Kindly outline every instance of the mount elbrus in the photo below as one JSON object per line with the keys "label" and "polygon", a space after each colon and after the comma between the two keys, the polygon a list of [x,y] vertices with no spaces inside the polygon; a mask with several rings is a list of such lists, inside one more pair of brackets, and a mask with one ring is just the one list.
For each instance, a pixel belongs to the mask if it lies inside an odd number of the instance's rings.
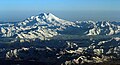
{"label": "mount elbrus", "polygon": [[111,59],[120,59],[120,22],[116,22],[102,21],[101,22],[97,21],[77,21],[73,22],[61,19],[57,17],[50,13],[42,13],[36,16],[31,16],[31,17],[26,19],[23,21],[15,23],[8,23],[0,24],[0,58],[16,60],[16,59],[27,60],[36,60],[44,63],[55,64],[61,64],[65,65],[70,64],[75,64],[94,63],[100,63],[104,62],[111,61]]}

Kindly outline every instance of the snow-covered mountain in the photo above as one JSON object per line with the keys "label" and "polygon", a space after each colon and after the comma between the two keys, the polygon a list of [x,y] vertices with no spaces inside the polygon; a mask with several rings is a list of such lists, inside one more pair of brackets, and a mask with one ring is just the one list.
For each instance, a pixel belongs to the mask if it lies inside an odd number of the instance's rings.
{"label": "snow-covered mountain", "polygon": [[40,15],[36,16],[32,16],[23,21],[13,25],[8,24],[8,26],[2,26],[6,24],[1,25],[3,24],[0,25],[3,27],[0,27],[0,34],[1,34],[0,36],[3,37],[8,37],[12,38],[10,37],[19,38],[25,38],[29,39],[38,38],[42,40],[46,39],[46,38],[55,36],[61,34],[57,32],[60,31],[62,31],[68,27],[71,26],[75,26],[75,23],[64,20],[61,19],[57,17],[50,13],[46,14],[47,13],[41,13]]}
{"label": "snow-covered mountain", "polygon": [[[0,24],[0,37],[16,38],[27,39],[25,38],[29,39],[38,38],[42,40],[44,40],[48,38],[63,34],[69,34],[73,33],[71,34],[84,35],[119,35],[120,33],[120,22],[109,22],[105,21],[101,22],[87,21],[80,21],[72,22],[61,19],[57,17],[50,13],[42,13],[36,16],[32,16],[29,18],[28,18],[21,22],[14,24]],[[116,24],[117,23],[119,24]]]}
{"label": "snow-covered mountain", "polygon": [[[110,62],[111,59],[120,59],[120,38],[118,37],[114,38],[102,39],[87,39],[71,40],[66,40],[68,41],[61,40],[57,40],[41,42],[36,46],[26,47],[24,47],[25,45],[23,47],[17,46],[19,47],[14,46],[17,48],[12,47],[15,45],[11,46],[11,49],[6,49],[4,48],[0,49],[0,58],[10,59],[19,60],[35,60],[46,63],[53,63],[53,64],[47,64],[49,65],[53,65],[55,63],[56,65],[58,62],[58,65],[70,65],[68,64],[73,63],[73,65],[81,65],[85,63],[95,63]],[[39,45],[43,45],[42,47]],[[33,43],[32,41],[31,43]],[[26,44],[25,42],[24,44]]]}
{"label": "snow-covered mountain", "polygon": [[88,21],[77,22],[79,21],[75,22],[80,26],[81,30],[84,30],[83,33],[85,32],[86,35],[119,35],[120,33],[120,24],[119,26],[120,22],[117,22],[119,24],[115,24],[116,22],[103,21],[100,22]]}
{"label": "snow-covered mountain", "polygon": [[[28,18],[23,21],[15,23],[16,24],[12,23],[0,24],[0,58],[8,59],[27,60],[36,60],[41,61],[46,63],[50,62],[59,63],[65,65],[69,64],[70,63],[80,64],[85,63],[100,63],[104,61],[108,61],[111,59],[119,59],[120,57],[120,22],[99,21],[77,21],[73,22],[61,19],[50,13],[42,13],[36,16],[32,16]],[[57,64],[55,65],[60,65],[58,64]],[[45,40],[43,41],[40,40]]]}

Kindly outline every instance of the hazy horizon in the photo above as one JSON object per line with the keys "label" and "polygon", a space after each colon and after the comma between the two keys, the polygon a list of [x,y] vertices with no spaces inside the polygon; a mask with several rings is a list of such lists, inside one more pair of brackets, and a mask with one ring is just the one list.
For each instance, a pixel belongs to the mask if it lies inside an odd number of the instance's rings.
{"label": "hazy horizon", "polygon": [[63,19],[71,21],[86,21],[90,20],[97,21],[105,21],[103,20],[110,21],[120,21],[120,12],[115,12],[114,11],[112,12],[113,11],[109,12],[105,11],[107,12],[103,11],[104,12],[100,11],[94,12],[95,11],[90,11],[86,12],[82,11],[78,12],[68,12],[64,11],[66,12],[54,11],[45,12],[43,11],[40,11],[36,12],[18,12],[10,13],[6,12],[8,13],[4,15],[5,14],[0,14],[1,16],[0,17],[0,21],[5,22],[15,22],[22,21],[29,17],[39,15],[41,13],[51,13],[60,18]]}
{"label": "hazy horizon", "polygon": [[74,0],[76,1],[72,0],[43,0],[45,1],[41,0],[35,0],[37,1],[31,0],[16,0],[18,1],[14,0],[1,0],[0,3],[0,21],[9,22],[13,22],[25,20],[27,18],[33,15],[37,15],[44,12],[47,13],[51,13],[55,15],[60,18],[71,21],[84,20],[93,20],[97,21],[101,20],[99,21],[106,20],[115,21],[119,21],[120,19],[120,8],[119,4],[120,0]]}

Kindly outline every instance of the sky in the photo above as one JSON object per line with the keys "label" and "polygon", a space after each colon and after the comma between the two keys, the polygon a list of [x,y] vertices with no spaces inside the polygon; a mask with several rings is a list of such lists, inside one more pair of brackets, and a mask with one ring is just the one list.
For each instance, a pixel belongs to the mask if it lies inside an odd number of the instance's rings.
{"label": "sky", "polygon": [[119,20],[120,18],[120,0],[0,0],[0,21],[13,21],[11,22],[16,21],[20,21],[26,19],[26,18],[31,16],[33,15],[37,15],[43,12],[48,13],[52,13],[57,16],[61,18],[73,21],[78,20],[87,20],[91,19],[96,20]]}

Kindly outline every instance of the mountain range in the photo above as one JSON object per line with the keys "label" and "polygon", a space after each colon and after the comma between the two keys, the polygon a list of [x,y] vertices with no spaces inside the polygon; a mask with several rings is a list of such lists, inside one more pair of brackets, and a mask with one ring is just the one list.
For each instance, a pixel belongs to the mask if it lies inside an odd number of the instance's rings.
{"label": "mountain range", "polygon": [[39,38],[41,40],[47,40],[49,38],[60,35],[78,35],[83,36],[83,35],[87,36],[92,35],[120,35],[120,22],[116,22],[102,21],[98,22],[100,21],[76,21],[74,22],[68,21],[61,19],[50,13],[41,13],[41,14],[34,16],[32,16],[28,18],[23,21],[19,22],[15,24],[8,24],[10,23],[4,24],[0,24],[0,37],[9,38],[13,38],[28,39]]}
{"label": "mountain range", "polygon": [[[31,61],[35,61],[35,63],[38,61],[44,63],[45,63],[45,65],[85,65],[87,62],[87,65],[91,64],[92,65],[95,63],[95,65],[98,64],[103,63],[102,65],[104,64],[104,62],[108,64],[108,63],[112,65],[113,64],[118,61],[120,61],[120,22],[114,21],[110,22],[110,21],[73,21],[69,21],[61,19],[50,13],[41,13],[41,14],[34,16],[32,16],[22,21],[15,23],[0,23],[0,60],[3,59],[1,60],[6,59],[3,61],[10,60],[14,61],[18,60],[18,63],[16,64],[20,64],[22,63],[21,60],[26,61],[24,60]],[[0,61],[0,64],[4,62]],[[13,63],[11,62],[10,62],[11,64]],[[119,62],[117,64],[119,63],[120,64]]]}

